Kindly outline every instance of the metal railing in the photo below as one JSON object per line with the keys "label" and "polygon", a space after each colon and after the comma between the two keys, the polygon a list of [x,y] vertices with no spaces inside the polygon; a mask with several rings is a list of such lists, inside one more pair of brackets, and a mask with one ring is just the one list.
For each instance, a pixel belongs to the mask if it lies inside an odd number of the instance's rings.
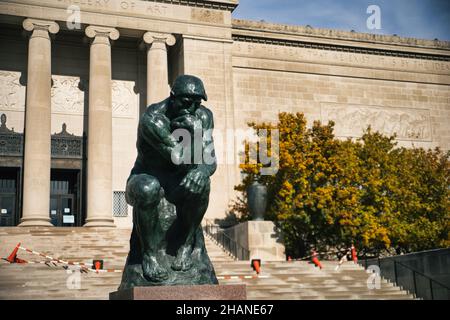
{"label": "metal railing", "polygon": [[378,265],[380,272],[380,276],[393,282],[403,290],[406,290],[416,298],[427,300],[450,300],[450,288],[438,281],[433,279],[403,263],[391,258],[379,259],[381,258],[367,259],[364,260],[364,266],[366,270],[371,265]]}
{"label": "metal railing", "polygon": [[234,240],[227,235],[225,233],[218,225],[214,224],[207,219],[205,219],[205,224],[203,228],[205,233],[215,240],[217,244],[218,244],[228,253],[236,260],[249,260],[250,256],[250,251],[245,248],[239,244]]}

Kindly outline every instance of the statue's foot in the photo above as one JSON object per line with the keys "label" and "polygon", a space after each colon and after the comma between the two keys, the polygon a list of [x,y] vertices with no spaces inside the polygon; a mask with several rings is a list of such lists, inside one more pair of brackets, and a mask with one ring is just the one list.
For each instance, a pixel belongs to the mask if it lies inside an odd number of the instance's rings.
{"label": "statue's foot", "polygon": [[144,277],[148,280],[154,282],[161,282],[167,279],[168,278],[168,274],[166,270],[160,266],[156,259],[154,255],[146,253],[144,253],[143,258],[142,266]]}
{"label": "statue's foot", "polygon": [[178,271],[186,271],[192,268],[192,262],[190,246],[186,246],[181,248],[177,251],[177,256],[173,262],[171,266],[173,270]]}

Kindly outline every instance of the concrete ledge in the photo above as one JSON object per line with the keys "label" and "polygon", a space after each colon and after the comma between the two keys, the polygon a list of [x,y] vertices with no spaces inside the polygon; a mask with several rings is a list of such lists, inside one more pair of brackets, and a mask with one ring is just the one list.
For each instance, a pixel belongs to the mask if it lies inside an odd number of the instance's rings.
{"label": "concrete ledge", "polygon": [[246,300],[246,285],[193,285],[191,286],[165,286],[143,287],[136,287],[129,289],[109,293],[109,299],[112,300]]}
{"label": "concrete ledge", "polygon": [[274,222],[270,221],[247,221],[225,230],[225,233],[243,247],[250,251],[250,259],[260,259],[264,261],[286,261],[285,248],[281,240]]}

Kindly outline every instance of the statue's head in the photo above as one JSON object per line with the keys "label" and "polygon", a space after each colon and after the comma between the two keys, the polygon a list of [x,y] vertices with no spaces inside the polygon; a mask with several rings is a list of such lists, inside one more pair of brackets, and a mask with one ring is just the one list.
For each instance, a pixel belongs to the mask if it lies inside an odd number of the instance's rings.
{"label": "statue's head", "polygon": [[174,113],[178,115],[189,114],[187,113],[193,114],[198,107],[200,107],[201,101],[202,99],[207,101],[207,96],[204,87],[203,82],[197,77],[190,75],[181,75],[176,78],[172,87],[170,94],[172,101],[172,105]]}

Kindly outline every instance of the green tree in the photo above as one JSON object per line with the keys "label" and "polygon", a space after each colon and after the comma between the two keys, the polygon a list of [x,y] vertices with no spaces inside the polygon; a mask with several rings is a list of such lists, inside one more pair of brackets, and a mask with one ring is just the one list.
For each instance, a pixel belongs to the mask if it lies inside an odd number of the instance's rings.
{"label": "green tree", "polygon": [[[240,215],[243,220],[248,219],[248,210],[246,204],[246,190],[256,175],[263,184],[268,185],[268,201],[267,218],[276,221],[281,228],[288,254],[299,257],[307,255],[312,247],[323,250],[348,248],[353,242],[360,252],[375,253],[391,248],[399,252],[404,252],[449,246],[449,153],[443,153],[440,149],[426,151],[418,148],[409,149],[396,147],[395,136],[387,137],[369,128],[358,141],[335,139],[333,132],[334,123],[323,124],[315,121],[310,129],[303,114],[280,113],[277,125],[249,123],[255,131],[263,129],[279,129],[279,170],[274,176],[259,176],[260,163],[252,164],[247,162],[241,165],[242,172],[246,174],[243,182],[234,188],[241,192],[241,196],[233,205],[232,210]],[[248,156],[249,148],[248,143],[245,150]]]}

